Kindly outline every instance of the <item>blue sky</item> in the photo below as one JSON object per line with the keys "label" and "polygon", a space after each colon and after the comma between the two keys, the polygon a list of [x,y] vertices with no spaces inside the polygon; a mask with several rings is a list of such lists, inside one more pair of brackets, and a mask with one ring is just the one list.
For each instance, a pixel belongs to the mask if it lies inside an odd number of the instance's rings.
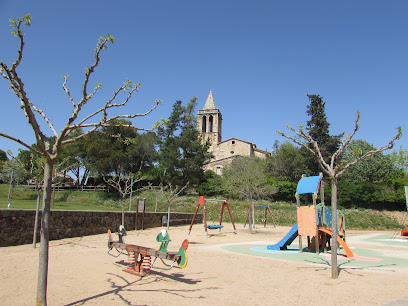
{"label": "blue sky", "polygon": [[[160,118],[168,118],[175,100],[187,101],[197,95],[199,108],[203,107],[210,89],[223,116],[223,140],[233,137],[256,143],[258,148],[270,151],[275,140],[285,141],[275,130],[287,131],[287,123],[295,127],[306,124],[307,94],[318,94],[324,98],[331,135],[353,130],[357,110],[361,110],[360,130],[354,139],[363,139],[378,147],[387,143],[396,133],[396,127],[401,126],[407,134],[408,98],[408,1],[395,1],[233,1],[103,1],[22,1],[0,0],[0,59],[10,65],[17,56],[18,40],[10,34],[9,20],[30,13],[33,19],[31,27],[25,29],[26,46],[19,72],[26,86],[26,91],[32,102],[39,108],[43,109],[59,131],[63,127],[72,109],[70,103],[62,89],[62,75],[69,74],[68,86],[77,100],[80,96],[85,68],[93,62],[93,51],[99,37],[110,33],[116,38],[115,43],[103,54],[102,61],[90,83],[102,83],[102,90],[85,110],[87,114],[105,102],[107,97],[128,78],[143,85],[130,105],[120,113],[144,112],[152,106],[155,99],[163,99],[163,104],[148,117],[133,120],[136,127],[149,127]],[[2,106],[0,130],[31,144],[34,140],[33,133],[6,81],[0,79],[0,102]],[[0,150],[17,152],[18,144],[0,137]],[[405,134],[395,147],[408,148]]]}

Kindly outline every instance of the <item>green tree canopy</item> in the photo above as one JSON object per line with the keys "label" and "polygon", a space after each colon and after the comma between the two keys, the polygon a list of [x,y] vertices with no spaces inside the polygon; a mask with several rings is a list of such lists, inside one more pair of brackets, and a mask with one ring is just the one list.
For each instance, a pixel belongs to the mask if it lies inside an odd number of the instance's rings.
{"label": "green tree canopy", "polygon": [[[76,141],[68,144],[64,146],[62,151],[59,157],[60,164],[64,170],[71,173],[76,177],[76,181],[77,185],[84,185],[90,170],[87,166],[86,159],[86,143],[88,136],[84,136]],[[83,129],[76,129],[71,132],[69,137],[77,137],[83,134]]]}
{"label": "green tree canopy", "polygon": [[203,181],[196,189],[200,196],[208,197],[222,195],[224,194],[224,190],[222,186],[222,177],[214,172],[210,170],[206,170],[204,173],[204,177]]}
{"label": "green tree canopy", "polygon": [[14,159],[10,159],[10,160],[5,161],[2,168],[0,172],[0,180],[4,183],[10,183],[11,178],[13,184],[21,184],[25,182],[29,177],[29,176],[25,170],[23,165],[21,163]]}
{"label": "green tree canopy", "polygon": [[99,176],[120,175],[125,175],[139,171],[140,167],[141,158],[138,154],[137,149],[133,148],[133,146],[137,146],[138,142],[137,140],[140,135],[138,134],[137,130],[126,126],[131,123],[127,120],[121,119],[122,120],[113,121],[110,126],[102,127],[103,134],[96,133],[88,135],[84,142],[86,153],[87,166],[91,169],[93,175]]}
{"label": "green tree canopy", "polygon": [[270,158],[267,159],[268,170],[272,177],[284,177],[288,178],[292,182],[297,182],[301,178],[302,174],[309,174],[310,170],[308,169],[304,154],[301,153],[301,149],[288,141],[286,141],[281,144],[275,143],[274,150]]}
{"label": "green tree canopy", "polygon": [[[2,168],[4,164],[8,159],[7,154],[5,151],[1,150],[0,151],[0,171],[2,171]],[[0,183],[2,182],[0,179]]]}
{"label": "green tree canopy", "polygon": [[24,168],[27,178],[36,180],[36,184],[41,184],[42,180],[43,173],[44,167],[44,158],[33,153],[32,151],[28,150],[19,150],[19,155],[18,153],[17,159]]}
{"label": "green tree canopy", "polygon": [[196,124],[197,120],[194,114],[198,99],[194,96],[186,106],[182,106],[182,101],[176,101],[173,105],[173,109],[169,119],[165,122],[164,126],[158,128],[157,134],[160,139],[159,152],[159,165],[166,170],[165,179],[165,183],[170,183],[174,186],[183,186],[188,183],[193,186],[198,184],[202,181],[204,172],[203,168],[205,163],[209,161],[212,155],[208,152],[209,144],[202,144]]}
{"label": "green tree canopy", "polygon": [[0,151],[0,162],[3,162],[8,160],[7,153],[5,151],[1,150]]}
{"label": "green tree canopy", "polygon": [[266,198],[272,195],[277,191],[275,187],[270,185],[268,181],[269,176],[267,172],[266,161],[255,156],[245,157],[240,156],[232,161],[232,163],[223,168],[222,172],[223,184],[224,189],[233,197],[247,199],[251,201],[257,199]]}
{"label": "green tree canopy", "polygon": [[[341,180],[356,183],[366,182],[373,183],[383,182],[388,176],[395,175],[398,170],[395,165],[391,155],[386,155],[381,152],[377,154],[369,157],[352,166],[342,175]],[[370,151],[377,150],[374,146],[363,140],[353,140],[346,148],[342,156],[342,163],[346,164],[357,159]]]}
{"label": "green tree canopy", "polygon": [[392,152],[392,157],[397,168],[402,169],[407,176],[408,174],[408,150],[404,150],[401,145],[400,150]]}
{"label": "green tree canopy", "polygon": [[[240,156],[233,160],[230,164],[223,168],[222,173],[223,182],[222,186],[227,193],[236,198],[243,198],[248,200],[249,210],[249,215],[252,215],[252,201],[258,199],[263,198],[267,198],[273,195],[277,190],[274,185],[271,185],[268,179],[270,177],[268,174],[265,160],[259,158],[254,156],[248,156],[244,157]],[[252,219],[249,217],[249,232],[252,233]]]}

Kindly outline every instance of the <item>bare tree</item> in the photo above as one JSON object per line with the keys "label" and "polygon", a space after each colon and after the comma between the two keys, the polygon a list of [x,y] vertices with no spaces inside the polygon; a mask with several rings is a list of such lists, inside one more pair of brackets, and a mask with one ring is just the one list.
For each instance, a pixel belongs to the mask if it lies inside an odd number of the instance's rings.
{"label": "bare tree", "polygon": [[124,228],[125,226],[124,215],[124,211],[126,203],[125,204],[125,199],[127,195],[131,195],[133,192],[133,186],[137,183],[144,180],[144,177],[140,176],[140,172],[137,174],[130,173],[126,176],[120,174],[108,179],[103,178],[105,182],[114,188],[118,191],[121,197],[122,215],[122,219],[121,223]]}
{"label": "bare tree", "polygon": [[44,158],[39,158],[35,159],[34,153],[30,152],[29,160],[26,161],[27,164],[25,164],[18,158],[13,156],[12,152],[8,150],[8,154],[15,160],[22,165],[25,172],[29,174],[29,179],[34,180],[35,188],[37,192],[36,201],[36,211],[34,224],[33,239],[33,248],[36,248],[38,228],[38,223],[39,209],[42,189],[44,168]]}
{"label": "bare tree", "polygon": [[315,155],[320,166],[323,171],[329,178],[331,182],[332,194],[331,202],[332,212],[332,244],[331,255],[332,277],[334,279],[338,278],[337,251],[337,237],[338,233],[337,222],[337,203],[338,199],[337,195],[338,179],[348,168],[369,157],[386,150],[392,149],[395,141],[403,136],[401,127],[397,128],[398,132],[390,142],[379,149],[371,150],[349,162],[342,162],[341,157],[345,149],[350,143],[355,134],[359,128],[360,112],[358,111],[353,131],[345,136],[341,141],[339,149],[333,154],[328,162],[324,159],[318,144],[310,135],[305,132],[305,127],[300,126],[298,131],[288,125],[288,129],[295,133],[297,136],[290,136],[278,131],[276,132],[284,137],[305,148]]}
{"label": "bare tree", "polygon": [[169,230],[170,223],[170,219],[171,205],[175,200],[179,198],[180,194],[185,190],[188,185],[188,183],[185,185],[181,187],[177,186],[172,186],[171,182],[165,187],[161,186],[161,190],[165,197],[167,201],[168,206],[167,217],[167,230]]}
{"label": "bare tree", "polygon": [[[29,26],[32,17],[28,14],[21,18],[10,20],[10,25],[13,29],[12,34],[18,38],[20,43],[15,62],[9,65],[0,60],[0,73],[9,83],[11,89],[19,99],[21,107],[34,133],[36,144],[32,146],[13,136],[0,132],[0,136],[13,140],[45,159],[44,168],[43,199],[39,256],[39,263],[37,293],[36,301],[37,305],[46,305],[47,301],[48,260],[49,254],[49,232],[52,185],[52,175],[55,162],[61,152],[63,146],[93,132],[99,131],[101,127],[108,125],[114,120],[124,118],[129,119],[147,115],[153,111],[161,101],[156,100],[154,106],[144,113],[128,115],[117,115],[109,117],[108,112],[117,108],[126,106],[134,93],[138,90],[140,84],[133,84],[129,79],[120,87],[114,91],[110,99],[104,103],[102,107],[89,114],[84,114],[83,119],[79,119],[79,115],[86,104],[94,97],[101,87],[99,83],[90,92],[89,87],[90,79],[101,59],[101,52],[107,49],[109,43],[114,43],[114,37],[109,34],[105,37],[100,37],[94,52],[94,61],[91,66],[86,68],[84,80],[82,87],[82,93],[78,102],[74,100],[67,85],[68,76],[64,74],[62,87],[73,109],[66,122],[65,126],[58,132],[43,110],[36,107],[28,97],[24,84],[17,71],[21,63],[25,41],[22,26]],[[50,142],[50,138],[41,128],[38,118],[43,119],[55,138],[55,142]],[[83,128],[85,132],[77,137],[69,137],[72,131],[79,128]],[[123,101],[119,103],[114,102],[123,96]]]}

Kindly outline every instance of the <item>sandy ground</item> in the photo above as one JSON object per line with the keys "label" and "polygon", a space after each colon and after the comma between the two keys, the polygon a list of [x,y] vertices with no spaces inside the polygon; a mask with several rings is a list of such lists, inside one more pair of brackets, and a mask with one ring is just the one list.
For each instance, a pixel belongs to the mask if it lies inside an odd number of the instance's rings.
{"label": "sandy ground", "polygon": [[[107,254],[107,235],[98,235],[54,241],[50,242],[50,253],[48,291],[48,305],[205,305],[209,304],[222,305],[240,305],[249,303],[253,305],[303,305],[320,304],[343,305],[382,305],[408,296],[407,285],[408,274],[407,269],[395,267],[392,271],[368,270],[361,268],[342,268],[338,280],[331,279],[331,268],[327,265],[317,265],[304,262],[294,262],[247,255],[224,250],[220,245],[254,242],[277,242],[287,233],[289,227],[270,227],[257,229],[252,235],[238,223],[238,234],[233,234],[232,224],[226,224],[221,234],[216,230],[206,239],[202,225],[195,225],[188,236],[188,226],[170,228],[170,238],[169,251],[178,251],[182,241],[187,237],[190,243],[188,250],[188,265],[185,269],[176,268],[166,271],[155,268],[150,275],[142,278],[123,272],[123,262],[128,258],[124,254],[116,258]],[[0,263],[1,283],[0,300],[2,305],[35,305],[38,265],[38,250],[29,245],[20,246],[0,248]],[[154,228],[142,231],[130,231],[125,239],[127,243],[159,248],[155,239],[161,228]],[[371,232],[349,231],[350,247],[358,247],[351,242],[356,243],[358,235],[367,235]],[[165,267],[160,262],[157,267]],[[380,244],[372,247],[381,248]],[[360,247],[368,248],[367,244]]]}

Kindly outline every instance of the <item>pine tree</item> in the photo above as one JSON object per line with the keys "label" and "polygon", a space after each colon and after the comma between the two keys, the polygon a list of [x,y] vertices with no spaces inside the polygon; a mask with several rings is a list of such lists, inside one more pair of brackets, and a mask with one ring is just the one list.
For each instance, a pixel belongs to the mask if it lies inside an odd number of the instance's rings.
{"label": "pine tree", "polygon": [[204,165],[211,157],[211,153],[208,153],[209,144],[201,144],[196,124],[196,117],[193,113],[197,104],[197,98],[194,96],[186,106],[182,106],[182,101],[176,101],[173,106],[173,110],[169,118],[162,127],[158,128],[158,135],[160,139],[159,160],[160,166],[165,169],[164,183],[169,183],[175,186],[183,186],[188,183],[192,186],[197,185],[203,180],[203,169]]}
{"label": "pine tree", "polygon": [[[329,129],[330,125],[327,119],[325,112],[325,103],[323,100],[323,98],[318,95],[307,95],[309,99],[310,103],[307,107],[306,113],[310,116],[310,120],[307,121],[306,129],[307,129],[309,135],[318,143],[323,157],[326,162],[330,162],[328,160],[338,148],[340,143],[340,140],[343,136],[343,134],[332,136],[329,133]],[[308,162],[308,166],[312,173],[317,173],[320,171],[319,164],[314,156],[307,150],[303,150],[303,152],[307,158]]]}

